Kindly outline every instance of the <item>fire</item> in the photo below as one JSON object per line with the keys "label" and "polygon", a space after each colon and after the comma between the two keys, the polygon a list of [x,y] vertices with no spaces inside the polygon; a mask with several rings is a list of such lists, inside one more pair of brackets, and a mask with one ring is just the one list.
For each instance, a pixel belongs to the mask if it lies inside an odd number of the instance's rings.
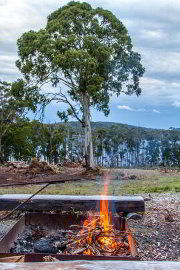
{"label": "fire", "polygon": [[111,249],[115,249],[117,246],[117,244],[113,237],[108,237],[104,236],[106,237],[99,237],[98,241],[104,248],[104,249],[106,248]]}
{"label": "fire", "polygon": [[[109,204],[108,200],[106,196],[108,195],[108,186],[110,179],[111,178],[106,177],[105,180],[104,187],[104,191],[101,195],[100,206],[100,210],[99,219],[98,219],[91,214],[93,213],[90,214],[88,219],[84,221],[84,227],[88,228],[88,235],[87,242],[89,246],[92,242],[92,231],[97,228],[97,229],[100,228],[103,235],[99,236],[96,240],[100,245],[102,249],[107,250],[112,250],[116,249],[117,245],[117,243],[113,235],[112,216],[112,212],[109,212]],[[93,255],[93,251],[89,248],[84,251],[84,254],[89,255]]]}
{"label": "fire", "polygon": [[112,231],[112,212],[109,212],[109,202],[107,199],[107,197],[103,197],[108,195],[108,185],[110,181],[110,177],[106,176],[104,184],[104,191],[102,195],[101,194],[100,207],[101,226],[105,227],[104,228],[104,236],[99,237],[98,242],[108,248],[112,248],[115,249],[117,245],[117,244],[113,237],[111,237]]}
{"label": "fire", "polygon": [[101,222],[101,226],[105,227],[104,228],[104,232],[109,232],[111,223],[112,221],[112,213],[113,212],[109,213],[109,203],[107,199],[107,197],[103,197],[108,195],[108,190],[109,178],[106,178],[104,184],[104,191],[101,195],[100,206],[100,212]]}

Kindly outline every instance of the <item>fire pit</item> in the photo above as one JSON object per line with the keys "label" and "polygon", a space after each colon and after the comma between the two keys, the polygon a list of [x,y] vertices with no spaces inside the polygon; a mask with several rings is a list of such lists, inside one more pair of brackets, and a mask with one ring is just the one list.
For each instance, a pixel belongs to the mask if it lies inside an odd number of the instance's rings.
{"label": "fire pit", "polygon": [[[0,247],[1,257],[17,256],[24,255],[24,262],[40,261],[44,261],[50,256],[60,260],[132,260],[139,260],[136,249],[135,241],[130,230],[128,228],[125,218],[113,215],[111,215],[111,221],[108,220],[109,217],[102,217],[102,215],[95,215],[91,213],[87,215],[64,214],[34,213],[28,213],[21,218],[0,242]],[[106,218],[106,223],[102,220]],[[109,227],[108,223],[113,225]]]}
{"label": "fire pit", "polygon": [[[111,203],[109,203],[108,190],[108,184],[110,180],[107,176],[104,180],[104,191],[96,202],[96,206],[95,208],[91,206],[91,212],[88,208],[84,215],[70,214],[60,214],[38,213],[29,213],[22,217],[0,242],[0,247],[1,257],[14,256],[23,255],[23,260],[27,262],[36,261],[47,261],[51,259],[60,260],[138,260],[137,252],[135,242],[124,217],[116,211],[115,199],[111,197]],[[91,204],[92,199],[85,197],[84,202]],[[128,205],[127,200],[123,204],[126,209]],[[134,206],[131,199],[130,201],[130,208]]]}

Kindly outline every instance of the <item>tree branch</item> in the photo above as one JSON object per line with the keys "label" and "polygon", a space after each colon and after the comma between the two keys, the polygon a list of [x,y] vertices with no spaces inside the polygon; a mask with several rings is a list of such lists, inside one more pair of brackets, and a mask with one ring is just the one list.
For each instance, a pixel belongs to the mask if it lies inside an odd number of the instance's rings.
{"label": "tree branch", "polygon": [[50,101],[54,101],[53,100],[58,102],[62,102],[68,104],[72,111],[76,119],[83,125],[84,123],[85,122],[81,120],[78,116],[76,111],[74,107],[64,94],[60,93],[59,94],[55,94],[49,93],[49,94],[53,95],[53,99],[52,97]]}

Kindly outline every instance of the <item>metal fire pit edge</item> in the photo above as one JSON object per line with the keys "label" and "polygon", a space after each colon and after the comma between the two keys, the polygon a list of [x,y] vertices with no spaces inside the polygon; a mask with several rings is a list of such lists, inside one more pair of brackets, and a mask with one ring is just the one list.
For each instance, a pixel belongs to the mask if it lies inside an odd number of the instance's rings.
{"label": "metal fire pit edge", "polygon": [[[71,215],[73,214],[67,215],[58,214],[40,213],[27,213],[19,219],[3,238],[0,242],[0,259],[3,258],[24,255],[24,262],[43,262],[43,256],[51,256],[61,261],[78,260],[136,260],[134,261],[141,260],[137,253],[136,242],[133,236],[131,231],[128,227],[127,223],[125,222],[125,229],[128,234],[128,240],[131,253],[131,256],[105,256],[83,255],[66,255],[58,254],[36,253],[10,253],[9,251],[12,246],[13,248],[14,242],[18,239],[19,234],[23,232],[26,226],[31,225],[40,225],[49,226],[51,229],[55,226],[62,226],[67,229],[69,225],[76,224],[83,222],[86,218],[85,216],[81,215]],[[124,224],[124,221],[121,217],[116,217],[116,221],[118,221],[118,227],[122,225],[122,220]]]}

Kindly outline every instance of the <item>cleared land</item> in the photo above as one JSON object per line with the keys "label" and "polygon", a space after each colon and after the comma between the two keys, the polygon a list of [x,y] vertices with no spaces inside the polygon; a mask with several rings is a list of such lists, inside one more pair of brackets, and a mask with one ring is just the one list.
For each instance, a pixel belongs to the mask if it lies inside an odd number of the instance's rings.
{"label": "cleared land", "polygon": [[[108,190],[109,195],[126,195],[130,194],[159,193],[169,192],[168,193],[180,192],[180,171],[176,170],[155,169],[153,170],[129,169],[104,169],[103,173],[108,173],[110,179]],[[85,179],[85,177],[79,173],[77,176],[84,179],[81,181],[75,181],[58,184],[50,186],[41,193],[45,194],[84,195],[96,195],[101,193],[104,185],[103,176],[95,176],[89,177],[89,179]],[[29,185],[29,186],[18,187],[0,188],[0,194],[10,193],[8,194],[17,193],[32,193],[36,192],[39,188],[39,186],[33,186]],[[72,171],[64,172],[51,176],[45,177],[42,176],[38,178],[38,177],[32,180],[34,182],[40,179],[57,180],[64,177],[71,176],[71,172],[78,169],[73,169]],[[5,182],[12,183],[13,178],[12,177]],[[92,178],[94,180],[89,180]]]}
{"label": "cleared land", "polygon": [[[110,170],[104,169],[104,174],[108,173],[111,178],[108,191],[109,195],[117,195],[140,194],[146,199],[145,205],[146,209],[145,213],[142,219],[137,221],[133,220],[128,221],[131,228],[132,228],[137,241],[138,250],[142,260],[176,260],[180,261],[180,177],[180,170],[154,169],[155,170],[126,169],[112,169]],[[100,194],[103,190],[104,183],[103,176],[97,176],[93,176],[88,178],[94,178],[94,180],[85,179],[81,181],[76,181],[53,185],[44,190],[41,194],[61,194],[84,195],[93,195]],[[28,186],[18,187],[0,188],[0,194],[11,193],[32,193],[37,191],[40,186],[34,186],[30,185]],[[48,176],[49,181],[50,180],[62,178],[62,174],[57,174],[52,176]],[[70,171],[74,176],[76,168],[72,170],[63,172],[63,176],[68,177]],[[76,173],[83,178],[82,171],[77,169]],[[7,180],[7,175],[3,182],[10,182],[13,180]],[[37,176],[36,179],[31,179],[34,182],[39,179]],[[1,223],[0,230],[4,228]],[[44,180],[44,175],[39,178]],[[6,213],[0,213],[2,216]]]}

